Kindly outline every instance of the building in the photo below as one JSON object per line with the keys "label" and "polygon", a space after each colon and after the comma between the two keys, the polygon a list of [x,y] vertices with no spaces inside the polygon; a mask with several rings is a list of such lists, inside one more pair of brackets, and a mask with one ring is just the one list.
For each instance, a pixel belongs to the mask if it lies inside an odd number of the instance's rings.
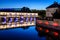
{"label": "building", "polygon": [[16,10],[13,11],[12,9],[8,10],[10,9],[4,10],[1,9],[0,12],[0,29],[12,28],[17,27],[22,27],[26,26],[35,25],[35,21],[33,21],[37,19],[35,18],[38,17],[38,13],[32,13],[24,12],[20,12]]}
{"label": "building", "polygon": [[46,8],[46,17],[48,18],[52,18],[54,13],[56,12],[56,10],[60,11],[60,4],[59,4],[56,2],[54,2],[54,3]]}

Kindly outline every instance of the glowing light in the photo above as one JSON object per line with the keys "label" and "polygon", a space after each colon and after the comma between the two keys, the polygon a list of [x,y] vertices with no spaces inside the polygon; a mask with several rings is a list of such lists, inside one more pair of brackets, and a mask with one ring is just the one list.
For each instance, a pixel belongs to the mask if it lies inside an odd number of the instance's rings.
{"label": "glowing light", "polygon": [[15,18],[14,21],[17,22],[18,20],[18,18]]}
{"label": "glowing light", "polygon": [[22,23],[23,21],[24,20],[19,21]]}
{"label": "glowing light", "polygon": [[9,18],[9,22],[12,22],[12,18]]}
{"label": "glowing light", "polygon": [[43,30],[41,27],[39,29],[40,31]]}
{"label": "glowing light", "polygon": [[27,24],[29,20],[28,16],[30,15],[26,14],[26,18],[25,21],[26,19],[26,24]]}
{"label": "glowing light", "polygon": [[27,16],[26,20],[26,24],[27,24],[29,20]]}
{"label": "glowing light", "polygon": [[21,18],[24,18],[22,15]]}
{"label": "glowing light", "polygon": [[50,30],[46,29],[45,32],[48,33],[49,31]]}
{"label": "glowing light", "polygon": [[9,23],[7,24],[10,26],[13,24]]}
{"label": "glowing light", "polygon": [[2,24],[5,24],[7,22],[2,22]]}
{"label": "glowing light", "polygon": [[31,13],[30,15],[30,24],[31,24],[33,20],[32,15]]}
{"label": "glowing light", "polygon": [[3,21],[2,24],[5,24],[6,22],[6,17],[3,17],[2,20]]}
{"label": "glowing light", "polygon": [[42,24],[42,21],[38,21],[39,24]]}
{"label": "glowing light", "polygon": [[11,21],[12,23],[12,18],[9,18],[8,21],[9,21],[8,25],[11,26],[12,25]]}
{"label": "glowing light", "polygon": [[49,23],[50,22],[46,21],[45,24],[48,25]]}
{"label": "glowing light", "polygon": [[24,21],[24,17],[22,15],[20,18],[20,23],[23,23]]}
{"label": "glowing light", "polygon": [[31,16],[30,21],[30,25],[32,22],[33,18]]}
{"label": "glowing light", "polygon": [[18,18],[14,18],[15,24],[16,27],[17,25]]}
{"label": "glowing light", "polygon": [[58,32],[54,32],[54,36],[58,36]]}
{"label": "glowing light", "polygon": [[53,26],[58,26],[58,24],[59,23],[55,22],[54,21]]}

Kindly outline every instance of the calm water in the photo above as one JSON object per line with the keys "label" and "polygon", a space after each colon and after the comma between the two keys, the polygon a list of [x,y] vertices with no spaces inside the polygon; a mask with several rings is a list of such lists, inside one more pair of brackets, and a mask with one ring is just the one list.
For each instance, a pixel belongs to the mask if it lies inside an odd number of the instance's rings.
{"label": "calm water", "polygon": [[21,28],[17,28],[5,30],[0,30],[0,39],[8,40],[6,39],[11,40],[16,40],[14,39],[19,40],[46,40],[46,38],[44,37],[40,37],[39,38],[38,33],[35,29],[35,26],[30,26],[30,27],[25,29]]}

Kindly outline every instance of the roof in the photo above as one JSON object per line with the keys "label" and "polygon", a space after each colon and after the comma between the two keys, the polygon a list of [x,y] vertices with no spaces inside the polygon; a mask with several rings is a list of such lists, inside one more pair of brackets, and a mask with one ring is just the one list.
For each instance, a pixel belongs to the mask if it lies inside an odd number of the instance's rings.
{"label": "roof", "polygon": [[54,3],[46,8],[46,9],[49,8],[53,8],[57,7],[60,8],[60,4],[59,4],[56,2],[54,2]]}
{"label": "roof", "polygon": [[39,13],[37,12],[33,12],[32,10],[28,9],[25,10],[24,8],[22,11],[22,8],[0,8],[0,12],[17,12],[21,13],[19,12],[24,13]]}
{"label": "roof", "polygon": [[20,12],[21,10],[21,8],[2,8],[1,7],[0,12]]}

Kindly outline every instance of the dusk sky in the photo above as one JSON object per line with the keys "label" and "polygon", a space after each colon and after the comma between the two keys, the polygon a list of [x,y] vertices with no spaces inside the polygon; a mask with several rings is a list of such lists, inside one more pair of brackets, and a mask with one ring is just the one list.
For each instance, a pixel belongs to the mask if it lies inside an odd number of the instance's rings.
{"label": "dusk sky", "polygon": [[39,10],[44,9],[48,6],[52,4],[53,4],[54,1],[58,1],[56,2],[60,3],[60,0],[0,0],[0,8],[20,8],[24,7],[24,6],[29,8],[32,9],[38,9]]}

